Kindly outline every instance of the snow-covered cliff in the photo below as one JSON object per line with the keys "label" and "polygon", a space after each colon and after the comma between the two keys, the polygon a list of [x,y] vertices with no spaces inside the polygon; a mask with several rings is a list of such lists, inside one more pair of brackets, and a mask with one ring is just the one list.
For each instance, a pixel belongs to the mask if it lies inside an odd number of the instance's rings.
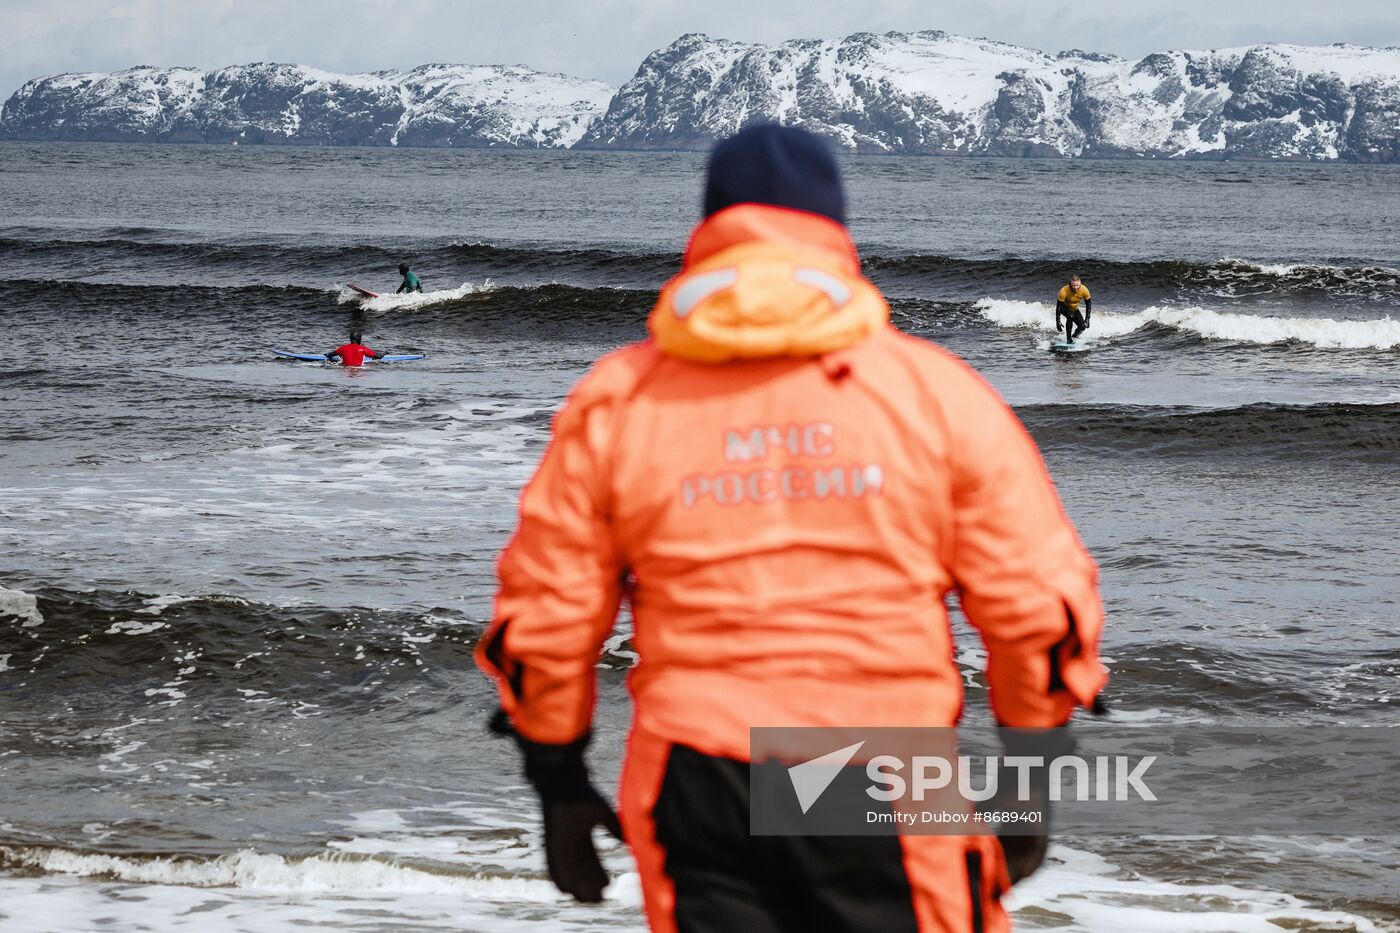
{"label": "snow-covered cliff", "polygon": [[138,67],[109,74],[69,74],[29,81],[5,103],[0,119],[0,133],[13,138],[122,141],[233,142],[335,145],[566,147],[578,140],[591,120],[605,109],[615,88],[605,83],[505,66],[426,65],[408,71],[342,75],[298,65],[254,64],[205,72],[192,69]]}
{"label": "snow-covered cliff", "polygon": [[798,40],[771,47],[688,35],[649,56],[578,145],[601,148],[694,148],[761,118],[803,126],[853,150],[872,152],[989,154],[994,155],[1348,159],[1391,162],[1400,157],[1400,50],[1345,46],[1309,47],[1270,45],[1212,51],[1156,53],[1134,63],[1111,55],[1071,51],[1054,56],[1029,48],[938,32],[856,34],[839,40]]}

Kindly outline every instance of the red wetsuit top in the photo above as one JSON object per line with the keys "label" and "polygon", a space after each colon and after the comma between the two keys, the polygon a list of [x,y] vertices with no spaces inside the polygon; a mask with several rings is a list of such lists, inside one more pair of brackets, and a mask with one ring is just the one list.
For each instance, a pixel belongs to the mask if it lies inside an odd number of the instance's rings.
{"label": "red wetsuit top", "polygon": [[331,355],[339,356],[343,365],[349,367],[358,367],[362,365],[366,357],[372,357],[376,355],[372,349],[364,345],[355,343],[348,343],[337,348]]}

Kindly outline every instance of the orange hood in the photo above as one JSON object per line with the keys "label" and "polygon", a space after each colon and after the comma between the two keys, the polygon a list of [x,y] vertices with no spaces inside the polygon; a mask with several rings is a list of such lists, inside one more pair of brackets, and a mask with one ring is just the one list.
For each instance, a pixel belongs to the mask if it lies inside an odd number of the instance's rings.
{"label": "orange hood", "polygon": [[712,215],[696,228],[687,247],[682,272],[665,285],[649,319],[649,330],[665,354],[690,360],[715,363],[736,359],[815,356],[855,345],[888,323],[889,309],[879,291],[860,274],[858,254],[846,228],[825,216],[761,204],[739,204]]}

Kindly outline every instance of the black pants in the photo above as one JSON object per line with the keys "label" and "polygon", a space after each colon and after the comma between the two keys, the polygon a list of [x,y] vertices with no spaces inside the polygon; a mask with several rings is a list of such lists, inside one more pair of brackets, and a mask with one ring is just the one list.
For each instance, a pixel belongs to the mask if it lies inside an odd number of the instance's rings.
{"label": "black pants", "polygon": [[1087,326],[1086,317],[1077,309],[1064,308],[1061,312],[1065,318],[1065,331],[1067,340],[1073,341],[1082,333]]}
{"label": "black pants", "polygon": [[918,926],[899,839],[893,836],[750,836],[749,763],[710,756],[677,744],[671,750],[654,815],[657,840],[665,850],[665,871],[674,884],[676,926],[683,933],[788,933],[879,931],[886,933],[916,933]]}

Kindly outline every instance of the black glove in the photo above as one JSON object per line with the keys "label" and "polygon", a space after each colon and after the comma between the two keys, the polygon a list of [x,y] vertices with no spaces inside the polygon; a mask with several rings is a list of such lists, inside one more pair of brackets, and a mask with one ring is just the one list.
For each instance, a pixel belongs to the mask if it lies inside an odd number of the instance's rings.
{"label": "black glove", "polygon": [[[1067,726],[1054,729],[999,729],[1005,756],[1031,756],[1043,759],[1044,766],[1029,769],[1029,800],[1018,800],[1019,772],[1008,767],[999,779],[999,792],[992,805],[993,809],[1019,811],[1024,814],[1038,814],[1038,822],[1006,823],[1007,832],[998,835],[1006,861],[1009,876],[1013,885],[1034,873],[1043,864],[1049,845],[1049,826],[1048,766],[1056,757],[1072,754],[1076,748]],[[1032,825],[1039,831],[1027,834],[1026,829]]]}
{"label": "black glove", "polygon": [[998,841],[1002,847],[1010,880],[1013,885],[1028,877],[1042,866],[1048,850],[1048,834],[1046,835],[1031,835],[999,836]]}
{"label": "black glove", "polygon": [[510,720],[509,716],[503,708],[498,706],[491,716],[488,722],[488,731],[495,735],[515,737],[516,733],[513,725]]}
{"label": "black glove", "polygon": [[1057,331],[1061,331],[1064,329],[1063,322],[1060,316],[1057,313],[1056,320],[1056,327]]}
{"label": "black glove", "polygon": [[595,790],[590,787],[591,796],[577,801],[559,801],[543,805],[547,865],[551,879],[559,890],[584,903],[601,902],[609,878],[599,859],[592,836],[593,827],[602,826],[621,841],[622,831],[618,817],[611,807]]}
{"label": "black glove", "polygon": [[588,734],[573,743],[558,745],[531,742],[517,735],[517,741],[524,753],[526,776],[539,794],[542,804],[547,865],[551,879],[559,890],[584,903],[599,903],[609,880],[594,846],[591,830],[601,825],[617,839],[622,840],[622,829],[616,813],[589,781],[583,754],[589,740]]}

